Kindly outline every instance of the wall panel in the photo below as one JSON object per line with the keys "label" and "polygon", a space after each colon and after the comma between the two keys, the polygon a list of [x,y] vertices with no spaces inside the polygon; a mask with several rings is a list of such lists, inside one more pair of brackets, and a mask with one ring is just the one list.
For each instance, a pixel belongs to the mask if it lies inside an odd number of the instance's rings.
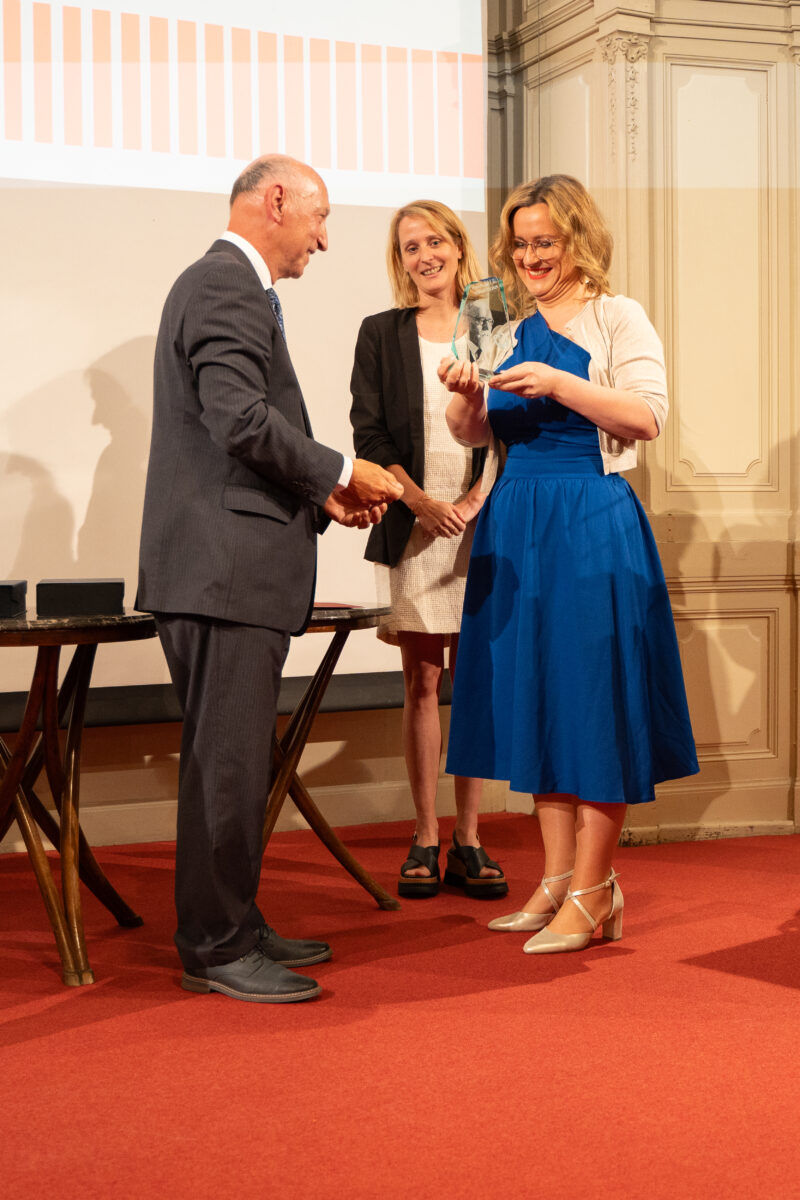
{"label": "wall panel", "polygon": [[[664,342],[672,407],[665,436],[643,448],[632,481],[650,516],[670,587],[701,766],[700,776],[660,785],[656,805],[639,806],[628,816],[629,839],[717,836],[724,833],[783,832],[794,828],[798,749],[798,518],[800,514],[800,309],[798,267],[800,224],[800,27],[796,2],[773,0],[768,4],[675,0],[632,0],[621,6],[606,0],[525,0],[523,7],[501,0],[489,4],[495,79],[504,90],[506,123],[524,128],[506,165],[505,187],[540,171],[567,170],[591,186],[608,218],[616,242],[612,284],[644,304]],[[527,152],[532,139],[542,148],[540,161]]]}

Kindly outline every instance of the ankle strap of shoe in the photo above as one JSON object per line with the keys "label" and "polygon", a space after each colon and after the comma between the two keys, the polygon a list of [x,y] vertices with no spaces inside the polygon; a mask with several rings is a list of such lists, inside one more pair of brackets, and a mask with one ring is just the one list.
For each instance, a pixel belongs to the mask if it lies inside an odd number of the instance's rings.
{"label": "ankle strap of shoe", "polygon": [[570,890],[567,894],[566,900],[572,900],[589,922],[593,931],[597,928],[598,923],[588,911],[584,905],[576,897],[600,891],[613,885],[618,876],[612,867],[608,878],[600,884],[587,888],[574,891]]}
{"label": "ankle strap of shoe", "polygon": [[559,882],[572,877],[573,871],[571,870],[567,872],[559,875],[547,877],[543,877],[540,885],[550,903],[555,914],[559,911],[560,906],[547,884],[554,882]]}
{"label": "ankle strap of shoe", "polygon": [[614,881],[618,878],[618,873],[612,868],[607,879],[601,883],[592,887],[581,889],[574,891],[570,890],[568,894],[571,898],[596,892],[613,885]]}
{"label": "ankle strap of shoe", "polygon": [[543,877],[541,881],[542,884],[546,884],[554,882],[562,881],[566,879],[571,878],[574,872],[571,870],[569,871],[555,876]]}

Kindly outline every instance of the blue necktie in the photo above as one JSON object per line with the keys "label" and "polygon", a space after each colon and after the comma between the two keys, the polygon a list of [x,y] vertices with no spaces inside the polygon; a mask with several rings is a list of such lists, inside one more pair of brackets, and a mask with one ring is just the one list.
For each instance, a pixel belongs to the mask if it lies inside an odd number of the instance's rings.
{"label": "blue necktie", "polygon": [[266,295],[275,316],[284,339],[286,341],[286,336],[282,310],[279,298],[275,289],[270,287],[266,289]]}

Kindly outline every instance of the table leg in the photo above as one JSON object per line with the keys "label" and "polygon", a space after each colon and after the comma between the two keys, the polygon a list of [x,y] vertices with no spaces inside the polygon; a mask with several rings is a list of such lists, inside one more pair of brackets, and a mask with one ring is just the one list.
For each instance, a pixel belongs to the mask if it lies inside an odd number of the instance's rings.
{"label": "table leg", "polygon": [[290,784],[289,793],[296,806],[309,825],[343,867],[372,895],[381,909],[388,910],[397,910],[401,908],[400,902],[385,891],[371,876],[356,859],[327,822],[299,778],[297,775]]}
{"label": "table leg", "polygon": [[[25,772],[32,744],[36,736],[36,727],[39,714],[41,710],[46,678],[46,662],[41,647],[38,652],[35,669],[13,755],[2,742],[2,759],[4,770],[0,782],[0,820],[6,829],[7,815],[12,809]],[[58,647],[48,649],[55,650],[57,662]]]}
{"label": "table leg", "polygon": [[[130,928],[142,926],[143,920],[124,900],[109,881],[97,862],[80,826],[78,832],[78,869],[80,879],[111,913],[122,927]],[[60,848],[61,834],[60,826],[35,793],[34,785],[45,763],[45,740],[40,734],[29,756],[22,779],[22,788],[34,819],[46,836],[56,848]],[[86,655],[80,652],[94,647],[77,647],[58,692],[55,723],[59,728],[69,713],[81,669],[85,669]],[[49,755],[47,773],[56,808],[60,816],[64,777],[59,751],[56,757]],[[4,835],[13,818],[12,812],[0,836]],[[48,714],[52,730],[53,724],[52,714]],[[93,658],[88,667],[90,674]]]}
{"label": "table leg", "polygon": [[[80,965],[89,968],[84,935],[79,876],[79,836],[80,754],[87,694],[97,645],[81,645],[76,648],[75,657],[80,656],[77,671],[76,685],[67,733],[60,810],[60,849],[62,889],[66,916]],[[53,699],[53,712],[55,716],[57,701],[57,692]]]}
{"label": "table leg", "polygon": [[[79,846],[78,867],[80,880],[110,912],[121,927],[132,928],[143,925],[143,918],[130,908],[113,886],[94,857],[92,850],[83,833],[79,827]],[[33,818],[54,846],[59,847],[61,833],[58,823],[44,805],[35,792],[28,788],[25,793]]]}
{"label": "table leg", "polygon": [[336,632],[319,667],[310,681],[281,738],[276,740],[273,758],[273,779],[266,810],[262,845],[266,847],[287,794],[291,795],[293,801],[312,829],[336,858],[373,897],[382,909],[395,910],[401,907],[399,901],[389,895],[366,871],[342,842],[322,815],[297,775],[297,767],[323,696],[348,636],[347,629]]}
{"label": "table leg", "polygon": [[[77,911],[71,896],[69,906],[65,907],[58,895],[49,863],[22,784],[36,734],[36,724],[39,711],[43,714],[42,736],[48,775],[57,787],[63,778],[59,759],[57,721],[55,723],[59,646],[39,647],[33,678],[19,735],[12,755],[4,743],[0,744],[0,761],[4,768],[0,789],[0,814],[7,812],[7,801],[13,797],[14,812],[44,901],[61,959],[63,981],[72,987],[94,981],[86,956],[79,905]],[[62,883],[65,899],[70,889],[70,866],[61,853]]]}
{"label": "table leg", "polygon": [[14,814],[24,841],[54,934],[62,965],[62,978],[64,983],[70,986],[77,986],[94,980],[92,975],[87,979],[76,962],[72,944],[61,902],[38,830],[28,808],[24,795],[19,793],[15,802]]}
{"label": "table leg", "polygon": [[317,670],[311,679],[282,736],[276,743],[276,753],[273,757],[273,778],[269,793],[263,829],[262,848],[266,847],[283,805],[323,696],[348,637],[348,631],[336,631]]}

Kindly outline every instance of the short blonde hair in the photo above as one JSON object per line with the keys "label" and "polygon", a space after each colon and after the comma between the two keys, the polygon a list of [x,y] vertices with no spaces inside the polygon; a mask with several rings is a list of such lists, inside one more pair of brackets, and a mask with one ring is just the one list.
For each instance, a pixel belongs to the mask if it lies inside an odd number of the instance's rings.
{"label": "short blonde hair", "polygon": [[513,223],[515,215],[520,209],[543,203],[547,206],[553,223],[560,237],[564,239],[565,249],[583,276],[591,293],[595,295],[610,294],[608,277],[613,247],[613,238],[597,205],[582,183],[569,175],[555,174],[517,186],[509,195],[502,210],[498,234],[491,248],[490,259],[494,269],[502,276],[510,309],[517,316],[524,316],[535,310],[536,302],[519,278],[512,254],[514,236]]}
{"label": "short blonde hair", "polygon": [[463,222],[448,206],[434,200],[417,200],[397,210],[391,219],[387,249],[387,267],[393,294],[394,308],[413,308],[419,304],[419,292],[403,266],[399,238],[399,224],[405,217],[417,217],[426,221],[435,232],[461,249],[462,253],[455,276],[456,298],[459,303],[469,281],[481,279],[481,268]]}

